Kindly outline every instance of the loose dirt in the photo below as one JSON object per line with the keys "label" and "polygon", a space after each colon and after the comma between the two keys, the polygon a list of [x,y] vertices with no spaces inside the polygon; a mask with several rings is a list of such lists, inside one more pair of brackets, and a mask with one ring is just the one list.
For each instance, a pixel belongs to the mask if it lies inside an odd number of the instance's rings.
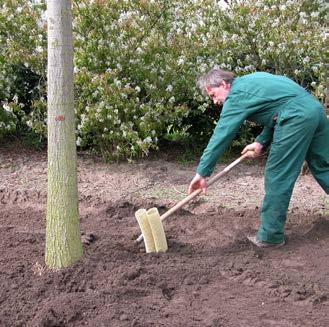
{"label": "loose dirt", "polygon": [[[107,164],[83,154],[79,155],[79,200],[81,229],[90,242],[84,245],[84,258],[71,267],[58,271],[49,271],[44,264],[46,187],[47,170],[46,155],[8,146],[0,148],[0,229],[1,233],[0,282],[0,326],[185,326],[225,326],[302,326],[329,326],[329,219],[325,205],[329,199],[310,175],[299,176],[289,210],[286,228],[287,246],[273,250],[261,250],[249,244],[245,237],[257,230],[260,204],[263,194],[263,161],[242,163],[209,189],[209,194],[196,199],[164,222],[169,248],[168,253],[146,254],[143,244],[136,244],[135,240],[140,233],[134,213],[139,208],[157,207],[161,214],[186,196],[187,187],[195,172],[196,164],[184,165],[162,158],[128,164]],[[223,169],[225,165],[219,164],[217,171]]]}

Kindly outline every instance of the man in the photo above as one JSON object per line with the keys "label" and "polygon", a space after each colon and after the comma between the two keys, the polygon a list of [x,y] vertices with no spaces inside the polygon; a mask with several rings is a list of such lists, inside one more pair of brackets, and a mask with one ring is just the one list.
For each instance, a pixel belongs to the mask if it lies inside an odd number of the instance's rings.
{"label": "man", "polygon": [[213,134],[200,160],[196,174],[189,186],[189,194],[200,187],[204,192],[208,191],[205,177],[211,176],[218,159],[223,153],[233,139],[240,127],[246,119],[255,122],[264,126],[262,133],[256,138],[255,142],[245,147],[241,153],[251,157],[257,157],[263,152],[265,147],[271,144],[270,150],[265,170],[265,194],[261,211],[261,222],[256,236],[248,236],[249,240],[258,247],[277,247],[285,244],[284,229],[287,211],[295,182],[300,172],[304,160],[306,160],[310,170],[317,181],[327,194],[329,193],[329,123],[323,107],[314,97],[293,81],[283,76],[276,76],[268,73],[258,72],[235,78],[232,73],[218,68],[214,68],[198,80],[197,84],[201,90],[212,98],[214,104],[223,103],[221,115]]}

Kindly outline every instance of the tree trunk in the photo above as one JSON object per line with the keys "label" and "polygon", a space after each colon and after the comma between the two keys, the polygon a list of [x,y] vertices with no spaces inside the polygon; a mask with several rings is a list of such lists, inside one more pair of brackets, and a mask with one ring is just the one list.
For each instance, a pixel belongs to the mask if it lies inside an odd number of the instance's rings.
{"label": "tree trunk", "polygon": [[47,207],[46,246],[45,260],[48,267],[60,268],[68,266],[81,258],[83,252],[80,234],[78,207],[77,174],[76,142],[75,137],[75,120],[73,86],[73,52],[71,0],[47,0],[48,24],[48,145],[48,184]]}

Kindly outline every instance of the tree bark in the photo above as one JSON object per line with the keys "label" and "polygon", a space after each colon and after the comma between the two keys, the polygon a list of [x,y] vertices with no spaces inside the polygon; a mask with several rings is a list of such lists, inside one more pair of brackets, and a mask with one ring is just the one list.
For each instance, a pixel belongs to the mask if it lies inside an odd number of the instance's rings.
{"label": "tree bark", "polygon": [[48,118],[48,184],[47,207],[46,242],[46,253],[45,258],[47,266],[55,268],[60,268],[68,266],[81,258],[83,252],[80,234],[78,207],[77,172],[77,163],[75,129],[75,119],[73,85],[73,52],[71,0],[47,0],[48,28]]}

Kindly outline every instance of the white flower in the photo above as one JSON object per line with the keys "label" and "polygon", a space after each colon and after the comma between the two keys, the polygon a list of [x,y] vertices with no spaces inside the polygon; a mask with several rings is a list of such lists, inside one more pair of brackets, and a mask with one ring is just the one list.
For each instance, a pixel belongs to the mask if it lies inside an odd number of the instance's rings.
{"label": "white flower", "polygon": [[172,85],[168,85],[166,89],[167,92],[171,92],[173,90],[173,86]]}
{"label": "white flower", "polygon": [[146,143],[152,143],[152,138],[150,137],[148,137],[144,139],[143,142]]}
{"label": "white flower", "polygon": [[178,65],[183,65],[185,61],[184,60],[182,57],[180,58],[179,59],[177,62]]}
{"label": "white flower", "polygon": [[79,136],[76,140],[76,145],[79,146],[81,145],[81,141],[82,141],[80,137]]}
{"label": "white flower", "polygon": [[233,41],[239,39],[239,36],[237,34],[233,34],[231,37],[231,41],[232,39]]}
{"label": "white flower", "polygon": [[121,81],[117,80],[119,79],[114,79],[114,84],[119,88],[120,88],[122,84]]}
{"label": "white flower", "polygon": [[170,103],[174,103],[175,102],[175,98],[173,95],[169,100]]}
{"label": "white flower", "polygon": [[135,87],[136,92],[138,92],[138,94],[141,90],[142,89],[138,86]]}
{"label": "white flower", "polygon": [[207,70],[208,67],[206,63],[202,63],[200,67],[200,72],[203,73]]}
{"label": "white flower", "polygon": [[12,108],[7,104],[9,103],[7,103],[3,104],[3,106],[4,110],[10,113],[12,113]]}
{"label": "white flower", "polygon": [[41,46],[37,46],[35,50],[37,50],[35,51],[39,53],[43,52],[43,48]]}

